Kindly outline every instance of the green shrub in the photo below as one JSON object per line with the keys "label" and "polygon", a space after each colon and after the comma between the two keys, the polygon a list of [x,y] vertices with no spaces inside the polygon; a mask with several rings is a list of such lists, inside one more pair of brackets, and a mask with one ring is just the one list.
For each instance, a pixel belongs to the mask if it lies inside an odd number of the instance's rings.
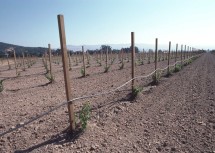
{"label": "green shrub", "polygon": [[82,130],[86,129],[87,125],[87,122],[90,118],[90,104],[89,103],[85,103],[82,108],[79,114],[79,118],[81,126],[81,128]]}
{"label": "green shrub", "polygon": [[175,73],[180,71],[181,69],[181,65],[180,64],[176,64],[174,71]]}
{"label": "green shrub", "polygon": [[135,97],[144,89],[141,87],[134,87],[134,89],[132,91],[132,96]]}

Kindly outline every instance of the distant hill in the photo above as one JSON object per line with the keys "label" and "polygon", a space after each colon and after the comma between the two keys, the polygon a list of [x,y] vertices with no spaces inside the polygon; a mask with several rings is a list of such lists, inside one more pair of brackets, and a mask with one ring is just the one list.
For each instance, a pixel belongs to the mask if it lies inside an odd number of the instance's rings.
{"label": "distant hill", "polygon": [[[135,46],[137,46],[141,52],[144,48],[145,51],[148,51],[150,49],[154,49],[155,47],[155,45],[153,44],[137,44],[139,43],[135,44]],[[130,44],[102,44],[104,45],[108,45],[112,47],[112,49],[118,49],[130,47]],[[88,50],[93,50],[100,49],[101,45],[84,45],[84,49],[86,50],[90,49]],[[67,48],[68,50],[79,51],[81,50],[81,45],[67,45]],[[167,49],[168,47],[168,46],[163,44],[159,44],[159,49]]]}
{"label": "distant hill", "polygon": [[[12,44],[11,44],[0,42],[0,57],[5,57],[6,55],[5,49],[9,49],[7,48],[13,47],[15,49],[17,57],[18,56],[22,56],[22,52],[24,52],[26,54],[37,56],[42,56],[42,55],[46,50],[47,52],[47,48],[41,47],[28,47],[20,46]],[[9,56],[12,56],[12,53],[9,53]]]}

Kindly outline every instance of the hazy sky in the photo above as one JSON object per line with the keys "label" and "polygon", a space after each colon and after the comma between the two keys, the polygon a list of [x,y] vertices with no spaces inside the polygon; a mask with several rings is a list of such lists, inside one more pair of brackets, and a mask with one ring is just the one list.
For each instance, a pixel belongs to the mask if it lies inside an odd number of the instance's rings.
{"label": "hazy sky", "polygon": [[159,38],[159,44],[168,44],[168,41],[172,41],[172,45],[176,43],[189,45],[198,48],[215,48],[215,0],[0,0],[0,42],[4,42],[9,43],[26,46],[36,46],[47,47],[47,43],[51,43],[53,48],[60,47],[57,17],[58,13],[64,15],[67,42],[67,45],[82,45],[130,43],[130,34],[133,30],[135,33],[135,43],[145,43],[154,44],[155,38]]}

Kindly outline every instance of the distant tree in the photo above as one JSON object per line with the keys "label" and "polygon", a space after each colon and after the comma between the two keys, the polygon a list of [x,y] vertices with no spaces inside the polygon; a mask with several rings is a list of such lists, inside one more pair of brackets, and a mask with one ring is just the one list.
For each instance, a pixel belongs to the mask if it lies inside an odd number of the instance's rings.
{"label": "distant tree", "polygon": [[[125,53],[131,52],[131,47],[129,48],[122,48]],[[135,53],[139,53],[139,48],[135,46]]]}
{"label": "distant tree", "polygon": [[106,51],[108,48],[108,51],[112,51],[112,50],[111,46],[107,45],[101,45],[100,49],[103,51]]}

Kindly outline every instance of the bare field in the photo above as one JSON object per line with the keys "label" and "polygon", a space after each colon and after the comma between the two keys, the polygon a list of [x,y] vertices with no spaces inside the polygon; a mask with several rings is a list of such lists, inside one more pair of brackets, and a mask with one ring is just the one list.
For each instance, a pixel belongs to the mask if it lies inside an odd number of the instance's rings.
{"label": "bare field", "polygon": [[[162,77],[158,86],[148,87],[132,101],[129,97],[131,87],[130,83],[114,93],[86,99],[75,101],[75,111],[78,112],[84,103],[89,102],[92,109],[91,117],[85,132],[75,136],[68,132],[68,113],[66,105],[39,119],[13,132],[6,134],[0,138],[0,152],[89,152],[167,152],[204,152],[213,153],[215,150],[215,86],[215,56],[209,53],[205,53],[191,64],[185,67],[179,72],[168,78]],[[65,90],[63,76],[62,65],[53,64],[53,71],[56,82],[50,85],[45,77],[45,69],[40,58],[35,65],[21,72],[19,77],[15,77],[15,69],[9,70],[6,65],[0,67],[0,79],[7,79],[3,82],[4,86],[4,91],[0,93],[0,131],[1,133],[15,127],[52,108],[66,100]],[[131,63],[125,63],[125,69],[119,70],[120,64],[115,63],[110,68],[109,73],[104,73],[104,63],[101,67],[94,63],[86,69],[87,77],[81,77],[80,69],[81,63],[70,71],[72,94],[74,98],[111,90],[116,88],[131,79]],[[154,63],[149,64],[136,66],[135,71],[136,76],[150,74],[154,69]],[[147,85],[151,78],[135,80],[135,85]],[[157,68],[163,68],[167,66],[167,61],[160,61]],[[170,63],[175,63],[173,58]]]}

